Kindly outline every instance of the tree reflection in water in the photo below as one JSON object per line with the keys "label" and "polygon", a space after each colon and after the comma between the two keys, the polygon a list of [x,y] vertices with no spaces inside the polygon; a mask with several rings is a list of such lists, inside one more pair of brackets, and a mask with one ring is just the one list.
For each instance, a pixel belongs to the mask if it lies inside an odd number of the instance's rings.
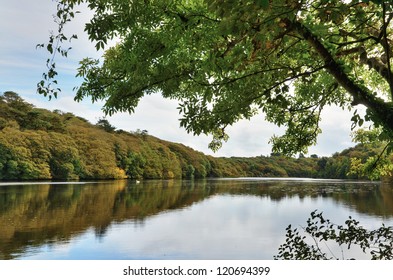
{"label": "tree reflection in water", "polygon": [[138,227],[143,227],[147,218],[175,210],[179,210],[188,208],[214,196],[248,196],[266,198],[273,202],[282,202],[287,199],[296,198],[301,200],[306,198],[332,200],[344,207],[362,214],[382,219],[389,219],[393,217],[393,188],[388,185],[365,182],[353,182],[334,180],[306,180],[245,178],[243,179],[221,179],[186,181],[175,180],[167,181],[144,181],[139,184],[125,180],[76,184],[70,183],[42,184],[0,184],[0,259],[10,259],[22,256],[27,249],[49,244],[65,243],[92,228],[97,239],[104,239],[110,227],[127,221]]}

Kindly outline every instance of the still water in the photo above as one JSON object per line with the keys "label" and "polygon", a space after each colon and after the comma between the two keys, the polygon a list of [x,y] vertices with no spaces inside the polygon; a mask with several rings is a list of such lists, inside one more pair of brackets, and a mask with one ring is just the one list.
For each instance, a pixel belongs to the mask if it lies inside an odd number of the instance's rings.
{"label": "still water", "polygon": [[104,259],[108,260],[125,259],[272,259],[279,247],[285,240],[285,228],[290,224],[296,227],[305,226],[311,211],[317,209],[323,212],[325,217],[338,224],[343,223],[350,215],[361,222],[363,226],[372,229],[380,226],[393,224],[393,187],[376,183],[333,180],[243,178],[239,179],[225,179],[185,181],[144,181],[138,184],[127,180],[123,181],[76,183],[0,183],[0,259]]}

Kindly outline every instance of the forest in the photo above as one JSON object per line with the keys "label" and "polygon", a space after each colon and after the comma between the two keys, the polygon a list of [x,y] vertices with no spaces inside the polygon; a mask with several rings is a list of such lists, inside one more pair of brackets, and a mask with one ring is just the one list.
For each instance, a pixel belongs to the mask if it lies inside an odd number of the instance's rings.
{"label": "forest", "polygon": [[184,145],[161,140],[151,135],[145,130],[128,131],[118,130],[105,119],[101,119],[95,124],[91,124],[87,120],[73,114],[57,110],[51,111],[35,107],[25,101],[15,92],[7,91],[0,95],[0,180],[74,180],[119,179],[186,179],[212,177],[297,177],[347,179],[365,179],[364,175],[351,171],[351,163],[355,159],[359,162],[365,163],[369,158],[378,156],[380,148],[367,144],[359,144],[354,147],[336,153],[329,157],[320,157],[316,154],[307,157],[300,153],[297,157],[288,157],[276,152],[268,156],[258,156],[250,158],[233,157],[225,158],[209,156]]}

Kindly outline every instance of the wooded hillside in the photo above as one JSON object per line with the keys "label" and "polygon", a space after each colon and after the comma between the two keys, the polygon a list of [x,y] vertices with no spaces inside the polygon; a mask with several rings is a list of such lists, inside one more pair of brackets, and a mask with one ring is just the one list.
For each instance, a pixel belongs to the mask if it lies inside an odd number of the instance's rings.
{"label": "wooded hillside", "polygon": [[217,158],[206,155],[183,145],[162,140],[150,135],[144,129],[133,132],[118,130],[103,118],[94,125],[79,116],[57,110],[53,111],[37,108],[26,102],[15,92],[4,92],[0,97],[0,180],[27,180],[60,179],[64,180],[93,179],[159,179],[221,177],[307,177],[330,178],[359,178],[356,174],[349,175],[351,158],[356,157],[364,161],[369,157],[377,154],[376,149],[359,145],[327,158],[314,155],[310,157],[300,156],[296,158],[286,157],[279,154],[249,158]]}

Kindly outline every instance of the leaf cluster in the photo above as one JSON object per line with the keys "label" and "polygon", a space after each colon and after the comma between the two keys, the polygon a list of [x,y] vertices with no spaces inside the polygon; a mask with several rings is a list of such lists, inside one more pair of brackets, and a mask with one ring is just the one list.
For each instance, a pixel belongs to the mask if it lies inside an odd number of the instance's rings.
{"label": "leaf cluster", "polygon": [[71,43],[71,41],[79,38],[75,33],[67,37],[64,30],[67,23],[71,21],[79,11],[74,11],[75,5],[83,2],[81,1],[70,1],[56,0],[57,8],[57,13],[53,17],[54,21],[58,27],[57,32],[51,32],[48,42],[46,43],[37,44],[36,48],[45,48],[50,55],[50,56],[46,61],[46,65],[47,71],[42,74],[42,80],[37,83],[37,92],[51,99],[53,97],[57,98],[57,94],[61,92],[61,87],[56,87],[58,83],[57,79],[58,73],[56,69],[56,55],[58,54],[62,57],[67,57],[69,52],[73,48],[63,45],[67,42]]}
{"label": "leaf cluster", "polygon": [[[362,227],[358,221],[350,217],[345,221],[344,225],[336,225],[329,220],[324,218],[322,212],[312,211],[311,216],[307,221],[307,226],[303,229],[304,234],[297,228],[293,229],[290,224],[286,229],[286,242],[279,247],[278,254],[274,259],[299,260],[316,260],[339,259],[328,247],[328,252],[324,251],[322,244],[328,242],[332,242],[336,244],[340,247],[345,247],[347,251],[356,246],[362,250],[362,252],[370,256],[372,260],[378,260],[385,259],[389,260],[393,259],[393,227],[383,225],[379,228],[374,230],[368,230]],[[345,257],[342,250],[342,258]]]}

